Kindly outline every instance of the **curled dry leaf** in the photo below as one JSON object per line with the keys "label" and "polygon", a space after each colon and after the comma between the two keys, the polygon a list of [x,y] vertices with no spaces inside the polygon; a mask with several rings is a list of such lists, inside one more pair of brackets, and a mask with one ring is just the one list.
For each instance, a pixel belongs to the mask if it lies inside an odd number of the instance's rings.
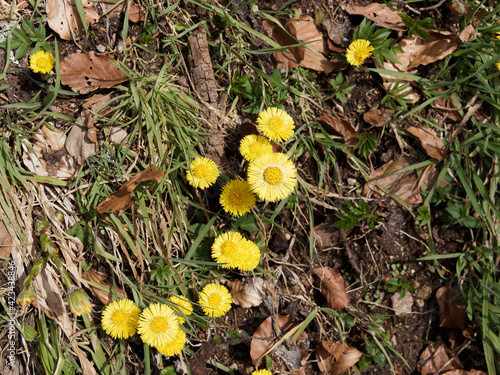
{"label": "curled dry leaf", "polygon": [[441,162],[447,155],[447,151],[444,146],[442,140],[432,129],[419,126],[420,127],[410,127],[405,130],[421,142],[422,146],[431,157],[437,159]]}
{"label": "curled dry leaf", "polygon": [[45,124],[38,133],[34,133],[34,141],[32,147],[24,147],[23,162],[30,171],[38,175],[62,179],[70,179],[75,175],[76,169],[76,165],[75,161],[68,153],[64,146],[66,137],[63,131],[49,129]]}
{"label": "curled dry leaf", "polygon": [[327,125],[327,130],[331,133],[337,133],[341,135],[345,138],[345,143],[350,145],[355,144],[358,140],[358,133],[353,126],[345,116],[338,114],[329,113],[318,117],[318,120],[326,125]]}
{"label": "curled dry leaf", "polygon": [[128,14],[128,18],[130,21],[135,23],[140,21],[144,21],[145,12],[144,9],[135,3],[131,2],[129,7]]}
{"label": "curled dry leaf", "polygon": [[442,286],[436,293],[436,300],[437,298],[440,314],[440,326],[450,328],[457,328],[462,330],[466,327],[464,325],[464,321],[466,314],[466,306],[458,301],[454,300],[454,291],[451,287],[447,286]]}
{"label": "curled dry leaf", "polygon": [[[279,66],[287,69],[291,69],[299,66],[327,73],[347,68],[346,64],[341,63],[337,60],[329,60],[320,53],[325,52],[323,35],[316,26],[313,18],[309,16],[302,16],[298,19],[294,19],[288,22],[285,26],[286,30],[298,40],[307,44],[307,48],[303,46],[295,47],[291,47],[286,51],[273,53],[273,55]],[[268,20],[264,20],[262,24],[267,34],[281,46],[288,46],[297,44],[296,40],[289,35],[278,25]]]}
{"label": "curled dry leaf", "polygon": [[250,279],[245,279],[243,283],[240,280],[228,281],[228,286],[232,297],[233,303],[244,308],[249,308],[259,306],[263,301],[261,296],[263,292],[262,289],[264,285],[264,280],[259,277],[255,277]]}
{"label": "curled dry leaf", "polygon": [[466,370],[456,369],[458,370],[452,370],[442,374],[445,375],[486,375],[488,374],[482,371],[476,370],[464,371]]}
{"label": "curled dry leaf", "polygon": [[337,274],[330,267],[320,267],[313,270],[312,273],[316,280],[322,293],[326,298],[329,305],[334,311],[340,311],[348,305],[350,299],[345,290],[344,280],[342,276]]}
{"label": "curled dry leaf", "polygon": [[346,8],[347,12],[352,15],[361,15],[376,23],[378,26],[394,30],[401,31],[405,31],[406,27],[403,21],[399,15],[397,10],[391,7],[387,6],[383,6],[378,3],[373,3],[366,6],[352,6],[348,5]]}
{"label": "curled dry leaf", "polygon": [[326,251],[333,248],[338,244],[339,240],[339,230],[331,226],[333,223],[339,219],[333,214],[326,216],[325,221],[319,224],[314,227],[314,235],[316,248],[321,251]]}
{"label": "curled dry leaf", "polygon": [[131,192],[141,183],[147,181],[155,181],[160,183],[164,175],[164,171],[160,170],[153,166],[149,166],[148,168],[136,175],[120,187],[120,189],[107,198],[100,202],[97,207],[97,211],[100,213],[117,213],[127,209],[132,203]]}
{"label": "curled dry leaf", "polygon": [[[73,36],[76,40],[84,36],[84,28],[75,4],[75,0],[46,0],[46,10],[48,23],[50,28],[59,34],[62,39],[69,40]],[[89,26],[99,21],[99,15],[96,10],[92,1],[82,0],[86,21]]]}
{"label": "curled dry leaf", "polygon": [[97,55],[92,51],[85,54],[81,53],[77,53],[67,56],[61,63],[61,82],[66,85],[70,86],[72,90],[84,94],[91,92],[100,88],[109,88],[128,79],[113,62],[117,62],[105,56]]}
{"label": "curled dry leaf", "polygon": [[[439,370],[443,371],[459,369],[462,367],[458,358],[454,356],[453,352],[441,341],[437,341],[437,342],[428,346],[421,355],[417,367],[418,371],[423,375],[433,374]],[[449,360],[453,357],[452,361]]]}
{"label": "curled dry leaf", "polygon": [[8,221],[7,217],[1,209],[0,212],[0,256],[4,258],[9,258],[11,254],[12,249],[14,245],[15,241],[4,224],[4,220]]}
{"label": "curled dry leaf", "polygon": [[[83,278],[91,283],[99,285],[100,288],[95,287],[90,284],[90,287],[94,293],[98,298],[104,305],[111,303],[113,300],[112,292],[113,286],[108,284],[103,281],[104,277],[92,269],[90,269],[82,274]],[[123,297],[123,298],[127,298],[127,295],[123,289],[117,287],[116,290],[117,294]],[[102,289],[108,290],[106,291]]]}
{"label": "curled dry leaf", "polygon": [[361,352],[355,348],[348,348],[342,343],[335,343],[324,341],[322,341],[318,346],[316,350],[317,360],[318,358],[318,366],[321,372],[326,373],[329,375],[338,375],[343,373],[356,364],[362,356]]}
{"label": "curled dry leaf", "polygon": [[387,108],[381,109],[373,109],[363,114],[363,119],[368,123],[374,126],[378,127],[385,126],[393,117],[394,111]]}
{"label": "curled dry leaf", "polygon": [[88,110],[84,110],[80,115],[71,129],[65,143],[65,147],[70,155],[75,158],[76,162],[80,165],[90,156],[94,155],[98,152],[98,147],[94,141],[95,137],[95,127],[89,127],[85,125],[85,122],[90,123],[94,121],[88,121],[93,118]]}

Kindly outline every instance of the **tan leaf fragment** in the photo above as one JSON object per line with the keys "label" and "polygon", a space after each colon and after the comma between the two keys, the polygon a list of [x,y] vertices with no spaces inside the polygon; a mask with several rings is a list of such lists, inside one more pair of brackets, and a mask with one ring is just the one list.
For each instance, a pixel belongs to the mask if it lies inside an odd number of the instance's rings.
{"label": "tan leaf fragment", "polygon": [[[437,341],[437,342],[428,346],[421,355],[417,367],[418,371],[423,375],[433,374],[439,370],[443,371],[459,369],[462,367],[457,357],[454,357],[453,352],[441,341]],[[445,368],[441,368],[446,364]],[[453,357],[452,361],[449,360]]]}
{"label": "tan leaf fragment", "polygon": [[422,146],[431,157],[441,161],[447,156],[447,151],[445,148],[441,138],[433,130],[429,128],[419,127],[410,127],[405,130],[421,142]]}
{"label": "tan leaf fragment", "polygon": [[95,127],[89,129],[84,123],[91,118],[90,111],[84,110],[78,118],[69,133],[65,143],[65,146],[69,154],[75,158],[76,162],[80,165],[89,157],[96,154],[98,151],[98,147],[94,141],[95,137],[95,133],[91,133],[91,129],[95,131]]}
{"label": "tan leaf fragment", "polygon": [[455,370],[454,370],[443,373],[443,375],[486,375],[488,374],[484,372],[479,370],[473,370],[467,371],[459,369]]}
{"label": "tan leaf fragment", "polygon": [[363,114],[363,119],[368,123],[374,126],[379,127],[385,126],[393,117],[394,111],[387,108],[381,109],[373,109]]}
{"label": "tan leaf fragment", "polygon": [[338,375],[343,373],[356,364],[362,356],[361,352],[355,348],[348,348],[344,343],[335,343],[324,341],[322,341],[315,351],[318,359],[318,366],[321,372],[326,373],[329,375]]}
{"label": "tan leaf fragment", "polygon": [[361,15],[376,23],[378,26],[394,30],[401,31],[405,31],[406,27],[403,21],[399,15],[397,10],[391,7],[383,6],[378,3],[372,3],[366,6],[352,6],[348,5],[346,8],[347,12],[352,15]]}
{"label": "tan leaf fragment", "polygon": [[[290,47],[287,51],[279,52],[275,52],[273,55],[279,66],[288,70],[299,66],[321,72],[328,73],[346,68],[348,64],[344,64],[335,59],[329,60],[320,53],[325,52],[323,35],[316,26],[312,17],[308,16],[302,16],[298,19],[294,19],[288,22],[285,26],[286,30],[298,40],[307,44],[307,48],[303,46],[295,47]],[[264,20],[262,24],[267,34],[281,46],[288,46],[297,44],[296,40],[285,32],[280,26],[268,20]]]}
{"label": "tan leaf fragment", "polygon": [[332,227],[333,223],[339,219],[333,214],[326,216],[325,221],[315,226],[313,232],[314,234],[315,244],[318,250],[322,251],[326,251],[331,249],[338,244],[339,240],[339,229]]}
{"label": "tan leaf fragment", "polygon": [[[79,39],[85,35],[84,27],[79,15],[75,4],[75,0],[46,0],[46,10],[48,23],[50,28],[59,34],[60,38],[67,40],[71,39],[72,35],[75,39]],[[89,26],[99,21],[99,15],[94,7],[94,3],[86,0],[82,0],[86,21]]]}
{"label": "tan leaf fragment", "polygon": [[454,291],[451,287],[447,286],[443,286],[437,290],[436,295],[436,300],[437,298],[440,314],[440,326],[450,328],[457,328],[462,330],[465,328],[464,321],[466,314],[466,305],[455,300],[454,297]]}
{"label": "tan leaf fragment", "polygon": [[245,279],[243,283],[240,280],[228,281],[227,285],[230,291],[232,297],[233,303],[244,308],[249,308],[259,306],[263,301],[261,297],[263,293],[262,289],[264,285],[264,280],[259,277],[255,277],[250,279]]}
{"label": "tan leaf fragment", "polygon": [[85,54],[81,53],[77,53],[67,56],[61,63],[61,82],[66,85],[70,86],[73,91],[77,91],[81,94],[85,94],[100,88],[110,88],[117,84],[126,81],[127,77],[121,72],[119,68],[114,65],[115,60],[102,55],[97,55],[92,51]]}
{"label": "tan leaf fragment", "polygon": [[330,307],[336,311],[340,311],[348,305],[350,299],[345,290],[345,283],[343,277],[335,272],[330,267],[320,267],[313,270],[312,274],[315,278],[323,295],[325,296]]}
{"label": "tan leaf fragment", "polygon": [[329,113],[318,117],[319,121],[327,125],[327,130],[331,133],[337,133],[345,137],[345,143],[351,145],[355,144],[358,140],[358,133],[350,122],[344,115],[338,114]]}
{"label": "tan leaf fragment", "polygon": [[24,165],[32,172],[40,176],[46,176],[65,180],[73,178],[76,172],[76,165],[75,161],[68,153],[64,147],[66,136],[63,131],[50,129],[44,124],[41,129],[34,134],[34,141],[32,147],[29,148],[25,145],[23,145],[24,152],[22,157]]}
{"label": "tan leaf fragment", "polygon": [[[271,349],[275,341],[276,336],[273,327],[272,317],[270,316],[265,319],[263,323],[257,328],[252,337],[250,353],[251,358],[254,365],[259,363],[265,353],[270,349]],[[290,316],[277,316],[277,326],[279,330],[284,331],[291,326]]]}
{"label": "tan leaf fragment", "polygon": [[129,7],[128,14],[128,18],[130,21],[135,23],[140,21],[144,21],[145,13],[144,9],[135,3],[131,2]]}
{"label": "tan leaf fragment", "polygon": [[115,213],[125,210],[133,203],[132,199],[130,195],[140,183],[147,181],[155,181],[160,183],[164,175],[164,171],[160,170],[153,166],[150,166],[143,171],[139,173],[121,186],[119,190],[100,202],[97,207],[97,211],[102,214],[110,212]]}
{"label": "tan leaf fragment", "polygon": [[4,220],[8,221],[7,217],[1,209],[0,211],[0,256],[5,258],[9,258],[11,254],[13,247],[17,241],[11,236],[8,230],[4,224]]}
{"label": "tan leaf fragment", "polygon": [[[89,269],[88,271],[84,272],[82,276],[86,280],[90,282],[89,285],[92,290],[99,300],[105,305],[110,304],[113,300],[112,292],[114,287],[104,282],[104,277],[93,269]],[[127,298],[127,293],[122,289],[116,286],[116,293],[124,298]],[[97,284],[97,286],[93,286],[92,284]]]}

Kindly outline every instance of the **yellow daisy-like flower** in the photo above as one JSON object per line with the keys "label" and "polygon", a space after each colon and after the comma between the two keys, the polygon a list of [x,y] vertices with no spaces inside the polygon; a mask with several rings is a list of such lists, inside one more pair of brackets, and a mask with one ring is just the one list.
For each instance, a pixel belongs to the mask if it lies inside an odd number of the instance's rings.
{"label": "yellow daisy-like flower", "polygon": [[212,257],[219,263],[226,263],[220,266],[226,268],[235,268],[239,267],[242,261],[243,251],[247,246],[246,241],[239,232],[228,232],[220,235],[216,238],[212,246]]}
{"label": "yellow daisy-like flower", "polygon": [[183,298],[177,296],[173,296],[168,299],[176,306],[172,306],[178,318],[179,325],[185,322],[185,317],[184,319],[183,315],[191,315],[193,311],[193,307],[191,303],[187,300]]}
{"label": "yellow daisy-like flower", "polygon": [[55,60],[53,56],[50,52],[44,51],[39,51],[30,56],[30,68],[33,72],[37,73],[41,73],[45,74],[50,72],[54,66]]}
{"label": "yellow daisy-like flower", "polygon": [[249,164],[248,171],[248,181],[252,190],[256,193],[259,198],[266,201],[274,202],[286,198],[293,190],[297,183],[296,174],[297,174],[295,166],[291,160],[283,153],[274,153],[270,154],[264,154],[259,157],[253,162]]}
{"label": "yellow daisy-like flower", "polygon": [[202,157],[198,157],[193,160],[191,164],[191,170],[187,171],[186,176],[187,180],[193,187],[198,188],[204,189],[212,185],[216,180],[219,175],[219,171],[217,166],[214,161],[207,158]]}
{"label": "yellow daisy-like flower", "polygon": [[294,122],[292,117],[286,112],[280,109],[272,107],[264,111],[259,114],[256,122],[260,131],[268,138],[273,141],[279,142],[280,141],[285,141],[291,138],[294,133]]}
{"label": "yellow daisy-like flower", "polygon": [[256,244],[249,240],[245,240],[246,244],[245,249],[242,255],[241,264],[237,267],[242,271],[249,271],[255,269],[259,264],[261,258],[261,254],[260,250]]}
{"label": "yellow daisy-like flower", "polygon": [[362,64],[364,60],[372,55],[371,52],[375,48],[369,44],[371,43],[367,40],[361,39],[357,39],[351,43],[346,52],[346,56],[348,63],[354,66],[358,66]]}
{"label": "yellow daisy-like flower", "polygon": [[180,329],[177,317],[172,308],[164,304],[152,304],[140,314],[138,332],[141,336],[142,341],[149,345],[157,348],[161,348],[165,347],[174,341],[177,336]]}
{"label": "yellow daisy-like flower", "polygon": [[269,370],[263,369],[264,370],[260,370],[252,372],[251,375],[272,375],[272,374]]}
{"label": "yellow daisy-like flower", "polygon": [[114,338],[122,339],[121,338],[126,339],[136,333],[141,309],[134,304],[131,300],[125,299],[121,299],[123,300],[115,301],[106,306],[102,313],[102,319],[101,317],[102,326],[106,333]]}
{"label": "yellow daisy-like flower", "polygon": [[249,212],[256,202],[256,197],[247,181],[237,180],[230,180],[222,189],[220,197],[220,202],[225,211],[232,214],[234,216],[239,216],[248,212]]}
{"label": "yellow daisy-like flower", "polygon": [[500,39],[500,32],[497,32],[497,39]]}
{"label": "yellow daisy-like flower", "polygon": [[500,70],[500,62],[498,63],[497,64],[497,69]]}
{"label": "yellow daisy-like flower", "polygon": [[167,356],[171,356],[179,354],[184,347],[186,342],[186,334],[181,330],[180,329],[177,335],[173,341],[169,344],[163,347],[159,347],[158,350],[161,354]]}
{"label": "yellow daisy-like flower", "polygon": [[210,284],[205,286],[199,296],[199,303],[203,310],[205,315],[213,317],[219,317],[225,315],[231,308],[232,299],[231,295],[226,287],[218,284]]}
{"label": "yellow daisy-like flower", "polygon": [[251,134],[244,137],[241,142],[239,150],[242,155],[247,161],[251,162],[257,157],[264,153],[272,153],[273,151],[272,145],[266,137],[258,135]]}

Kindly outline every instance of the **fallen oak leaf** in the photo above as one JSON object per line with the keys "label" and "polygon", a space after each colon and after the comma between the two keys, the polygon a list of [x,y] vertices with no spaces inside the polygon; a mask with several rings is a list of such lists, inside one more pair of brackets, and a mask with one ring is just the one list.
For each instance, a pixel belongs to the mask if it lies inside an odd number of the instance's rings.
{"label": "fallen oak leaf", "polygon": [[348,305],[350,299],[345,290],[344,280],[342,276],[337,274],[330,267],[320,267],[313,270],[312,273],[316,280],[322,293],[326,298],[329,305],[334,311],[340,311]]}
{"label": "fallen oak leaf", "polygon": [[440,327],[452,328],[465,329],[464,322],[466,314],[466,308],[465,304],[459,302],[454,299],[454,291],[451,287],[447,286],[443,286],[437,290],[436,295],[436,300],[437,298],[440,314]]}
{"label": "fallen oak leaf", "polygon": [[449,348],[441,341],[437,341],[426,348],[422,353],[418,362],[417,369],[422,375],[435,374],[438,370],[443,371],[460,369],[462,366],[459,360]]}
{"label": "fallen oak leaf", "polygon": [[333,132],[342,135],[345,139],[345,143],[351,145],[357,143],[358,139],[358,133],[350,122],[345,116],[338,114],[329,113],[318,117],[318,120],[328,126],[327,129],[331,134]]}
{"label": "fallen oak leaf", "polygon": [[422,146],[431,157],[441,161],[447,156],[447,151],[445,148],[441,138],[430,128],[418,127],[410,127],[405,130],[421,142]]}
{"label": "fallen oak leaf", "polygon": [[335,343],[323,341],[318,346],[316,352],[318,360],[318,366],[321,372],[327,373],[329,375],[338,375],[343,373],[348,369],[355,365],[360,359],[363,354],[355,348],[348,348],[344,343]]}
{"label": "fallen oak leaf", "polygon": [[70,86],[73,91],[77,91],[81,94],[85,94],[100,88],[110,88],[128,79],[113,62],[117,62],[105,56],[95,54],[92,50],[86,54],[81,53],[77,53],[67,56],[61,63],[61,82],[66,85]]}
{"label": "fallen oak leaf", "polygon": [[153,166],[150,166],[143,171],[139,173],[121,186],[119,190],[100,202],[97,207],[97,211],[102,214],[110,212],[115,213],[125,210],[133,203],[130,193],[131,194],[140,183],[151,180],[160,183],[164,175],[164,171],[160,170]]}
{"label": "fallen oak leaf", "polygon": [[352,15],[361,15],[376,23],[378,26],[388,28],[394,30],[401,31],[405,31],[406,27],[402,19],[399,15],[397,10],[393,10],[393,8],[376,3],[373,3],[366,6],[352,6],[348,5],[346,8],[347,12]]}
{"label": "fallen oak leaf", "polygon": [[[62,39],[69,40],[73,34],[76,39],[83,38],[85,30],[74,0],[47,0],[46,5],[46,10],[49,27],[57,33]],[[83,6],[86,22],[89,25],[96,23],[100,18],[94,6],[94,3],[86,0],[82,0],[81,2]]]}
{"label": "fallen oak leaf", "polygon": [[233,303],[244,308],[249,308],[259,306],[263,301],[261,295],[263,294],[262,289],[264,285],[264,279],[257,277],[255,277],[249,280],[245,279],[243,284],[240,280],[228,281],[227,285],[230,291],[232,297]]}

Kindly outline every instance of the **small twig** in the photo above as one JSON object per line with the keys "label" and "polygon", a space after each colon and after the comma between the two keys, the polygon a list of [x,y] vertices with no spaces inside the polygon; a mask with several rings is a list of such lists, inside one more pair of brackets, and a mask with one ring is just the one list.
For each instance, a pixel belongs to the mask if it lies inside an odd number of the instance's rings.
{"label": "small twig", "polygon": [[407,8],[409,10],[415,13],[420,15],[421,13],[420,11],[410,6],[403,0],[395,0],[398,4],[402,6]]}
{"label": "small twig", "polygon": [[434,5],[427,7],[423,8],[419,8],[420,11],[423,11],[435,9],[441,6],[446,0],[441,0],[440,2]]}

